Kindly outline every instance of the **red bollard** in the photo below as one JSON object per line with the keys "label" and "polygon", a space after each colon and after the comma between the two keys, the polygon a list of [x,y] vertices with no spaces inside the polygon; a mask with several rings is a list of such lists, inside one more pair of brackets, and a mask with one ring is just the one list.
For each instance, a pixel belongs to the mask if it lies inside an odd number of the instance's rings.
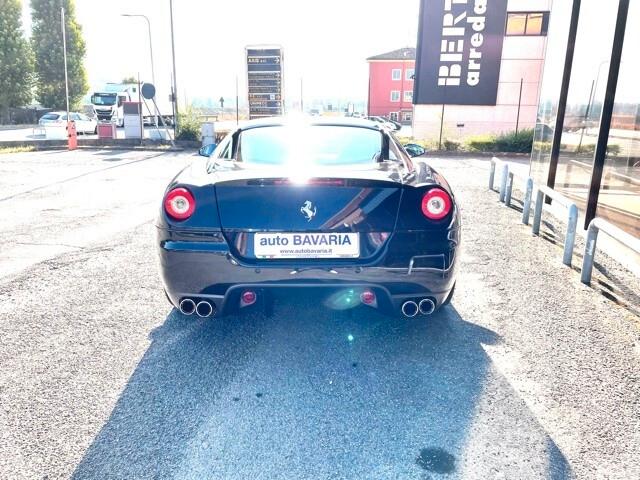
{"label": "red bollard", "polygon": [[78,144],[77,143],[77,135],[76,126],[74,121],[69,121],[67,125],[68,141],[68,148],[69,150],[73,150],[77,149]]}

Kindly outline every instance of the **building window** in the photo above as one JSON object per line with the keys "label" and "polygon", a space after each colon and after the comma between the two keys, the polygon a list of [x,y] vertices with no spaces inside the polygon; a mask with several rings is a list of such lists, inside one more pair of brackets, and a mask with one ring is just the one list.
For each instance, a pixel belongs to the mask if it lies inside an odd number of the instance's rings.
{"label": "building window", "polygon": [[508,13],[506,27],[506,36],[546,36],[548,27],[549,17],[549,12],[518,12],[516,13]]}
{"label": "building window", "polygon": [[394,90],[390,92],[390,101],[393,102],[399,102],[400,100],[400,91]]}
{"label": "building window", "polygon": [[412,102],[413,100],[413,91],[409,90],[410,91],[404,91],[404,102]]}
{"label": "building window", "polygon": [[393,81],[397,81],[401,80],[402,72],[402,70],[400,69],[392,69],[391,73],[392,79]]}
{"label": "building window", "polygon": [[411,122],[412,120],[412,112],[404,112],[403,115],[403,121],[407,122]]}
{"label": "building window", "polygon": [[412,67],[411,69],[406,69],[405,72],[405,80],[409,81],[413,81],[415,76],[415,71]]}
{"label": "building window", "polygon": [[389,119],[393,121],[398,121],[398,112],[390,112],[389,115]]}

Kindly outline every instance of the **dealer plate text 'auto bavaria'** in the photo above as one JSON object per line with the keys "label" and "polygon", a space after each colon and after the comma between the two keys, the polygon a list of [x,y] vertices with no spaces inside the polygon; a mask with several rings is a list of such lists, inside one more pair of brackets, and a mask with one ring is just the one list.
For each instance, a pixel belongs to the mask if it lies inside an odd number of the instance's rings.
{"label": "dealer plate text 'auto bavaria'", "polygon": [[255,233],[254,238],[254,253],[257,258],[355,258],[360,256],[359,233]]}

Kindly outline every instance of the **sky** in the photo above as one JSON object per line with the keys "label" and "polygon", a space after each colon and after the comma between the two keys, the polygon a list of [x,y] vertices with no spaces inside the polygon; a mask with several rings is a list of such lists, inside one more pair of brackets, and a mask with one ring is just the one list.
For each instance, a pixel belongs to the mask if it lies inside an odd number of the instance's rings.
{"label": "sky", "polygon": [[[407,46],[415,46],[417,35],[419,0],[242,0],[222,1],[200,0],[175,0],[173,4],[178,94],[181,99],[235,97],[235,78],[239,77],[240,98],[246,97],[246,68],[244,62],[244,47],[251,44],[276,44],[284,47],[285,97],[299,99],[302,78],[305,104],[316,98],[343,98],[361,102],[366,99],[368,86],[367,57]],[[86,66],[92,90],[107,82],[116,82],[129,75],[137,76],[139,71],[142,81],[151,81],[147,24],[143,18],[126,18],[121,14],[145,14],[150,20],[158,96],[169,94],[171,74],[171,48],[169,0],[76,0],[76,18],[82,27],[87,47]],[[25,31],[29,32],[30,12],[28,0],[23,0]]]}

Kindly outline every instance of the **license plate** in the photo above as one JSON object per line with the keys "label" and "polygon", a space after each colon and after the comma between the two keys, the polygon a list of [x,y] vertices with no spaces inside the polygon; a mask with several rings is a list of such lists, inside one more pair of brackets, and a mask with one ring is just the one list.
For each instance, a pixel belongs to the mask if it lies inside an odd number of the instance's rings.
{"label": "license plate", "polygon": [[254,253],[257,258],[271,259],[292,258],[358,258],[360,254],[359,233],[255,233],[254,238]]}

